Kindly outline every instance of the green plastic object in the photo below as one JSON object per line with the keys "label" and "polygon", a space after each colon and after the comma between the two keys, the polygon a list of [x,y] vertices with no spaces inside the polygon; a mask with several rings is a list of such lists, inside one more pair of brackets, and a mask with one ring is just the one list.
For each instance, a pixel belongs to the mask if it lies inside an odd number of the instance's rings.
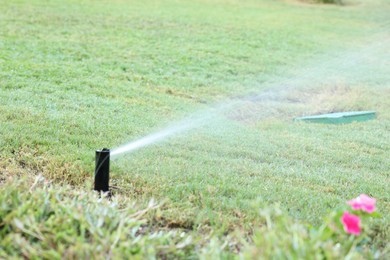
{"label": "green plastic object", "polygon": [[350,112],[342,112],[325,114],[309,116],[295,118],[294,121],[304,121],[316,123],[331,124],[343,124],[355,122],[359,122],[371,120],[375,118],[376,116],[376,112],[374,111],[352,111]]}

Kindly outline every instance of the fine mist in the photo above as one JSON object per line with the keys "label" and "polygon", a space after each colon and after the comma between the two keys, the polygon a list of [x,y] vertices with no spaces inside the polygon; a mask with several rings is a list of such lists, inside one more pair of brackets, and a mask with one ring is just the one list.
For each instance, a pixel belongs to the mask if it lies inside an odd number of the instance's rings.
{"label": "fine mist", "polygon": [[130,142],[113,149],[111,154],[114,159],[122,155],[182,134],[193,129],[201,127],[206,124],[212,124],[214,119],[219,116],[224,116],[231,119],[246,123],[257,122],[265,118],[283,118],[291,119],[291,117],[322,112],[335,112],[336,108],[330,103],[335,100],[343,102],[342,95],[357,95],[351,90],[355,84],[366,84],[378,81],[390,81],[390,75],[385,71],[390,65],[390,35],[386,32],[380,32],[370,37],[368,41],[359,42],[358,47],[342,50],[337,53],[329,53],[309,62],[303,69],[293,69],[289,76],[275,79],[271,82],[265,83],[257,87],[262,90],[257,93],[245,93],[231,97],[224,101],[210,106],[204,110],[195,112],[184,119],[172,124],[161,130]]}

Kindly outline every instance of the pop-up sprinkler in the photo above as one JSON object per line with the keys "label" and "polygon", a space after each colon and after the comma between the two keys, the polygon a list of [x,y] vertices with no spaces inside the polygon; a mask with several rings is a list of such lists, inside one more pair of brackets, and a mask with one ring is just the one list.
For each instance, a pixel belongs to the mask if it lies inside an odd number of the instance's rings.
{"label": "pop-up sprinkler", "polygon": [[106,148],[101,149],[103,150],[96,150],[95,163],[95,171],[94,190],[95,190],[99,192],[109,192],[109,172],[110,154],[110,150]]}

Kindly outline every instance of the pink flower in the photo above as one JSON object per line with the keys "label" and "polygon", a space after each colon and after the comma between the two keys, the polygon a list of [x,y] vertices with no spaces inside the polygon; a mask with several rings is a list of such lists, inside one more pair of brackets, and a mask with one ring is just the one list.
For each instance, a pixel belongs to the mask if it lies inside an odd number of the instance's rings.
{"label": "pink flower", "polygon": [[342,217],[341,216],[341,221],[344,227],[344,229],[347,233],[355,235],[359,235],[361,231],[361,229],[360,225],[361,221],[359,217],[355,215],[348,213],[350,212],[345,211]]}
{"label": "pink flower", "polygon": [[376,199],[374,198],[372,198],[364,194],[362,194],[356,198],[347,202],[355,210],[362,210],[366,212],[371,213],[375,211],[375,207]]}

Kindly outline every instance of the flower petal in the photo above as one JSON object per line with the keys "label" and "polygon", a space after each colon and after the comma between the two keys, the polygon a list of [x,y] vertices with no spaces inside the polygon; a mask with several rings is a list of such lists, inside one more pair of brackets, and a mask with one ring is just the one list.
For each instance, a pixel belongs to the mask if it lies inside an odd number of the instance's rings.
{"label": "flower petal", "polygon": [[366,212],[371,213],[375,211],[376,198],[372,198],[365,194],[361,194],[356,198],[347,202],[354,210],[362,210]]}
{"label": "flower petal", "polygon": [[361,233],[361,229],[360,225],[361,221],[359,217],[355,215],[351,214],[347,211],[346,210],[341,218],[341,221],[344,227],[344,229],[347,233],[355,235],[359,235]]}

